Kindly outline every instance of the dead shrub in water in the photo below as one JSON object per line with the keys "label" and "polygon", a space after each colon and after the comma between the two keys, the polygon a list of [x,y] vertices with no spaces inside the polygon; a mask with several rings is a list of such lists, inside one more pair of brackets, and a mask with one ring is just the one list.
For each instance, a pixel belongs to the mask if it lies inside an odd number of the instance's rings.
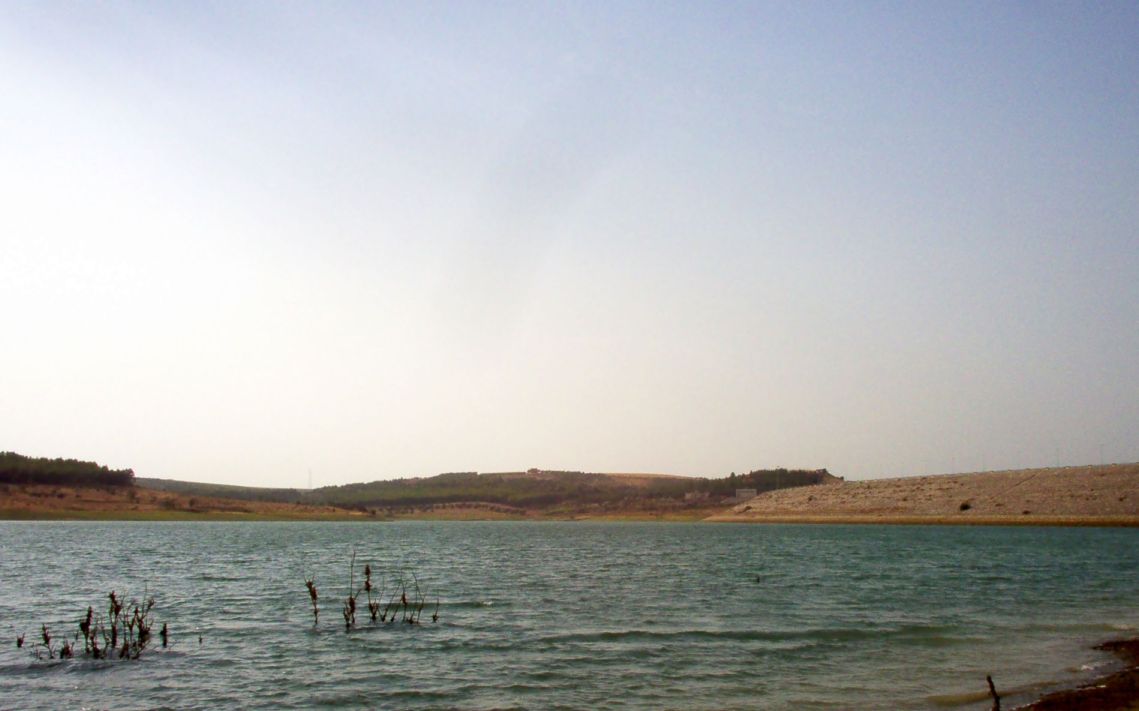
{"label": "dead shrub in water", "polygon": [[[78,622],[78,630],[72,640],[66,640],[57,648],[47,624],[41,624],[41,642],[33,647],[32,652],[36,658],[64,659],[73,657],[78,643],[82,638],[84,656],[96,659],[139,659],[145,649],[150,645],[155,599],[151,597],[126,602],[113,591],[108,595],[107,615],[96,613],[93,606],[89,606],[83,619]],[[162,647],[168,646],[169,630],[164,622],[161,631]],[[17,640],[17,647],[23,647],[24,635],[20,635]]]}
{"label": "dead shrub in water", "polygon": [[[360,594],[366,595],[366,606],[371,623],[393,623],[398,618],[408,624],[419,624],[423,610],[427,603],[427,596],[420,586],[417,576],[411,572],[413,587],[411,600],[409,596],[406,578],[401,574],[387,603],[381,608],[385,593],[385,575],[381,573],[379,589],[373,584],[373,569],[369,562],[364,565],[362,584],[357,588],[355,581],[355,567],[356,551],[353,550],[350,561],[349,580],[347,594],[342,605],[342,616],[347,633],[357,626],[356,615]],[[319,615],[318,596],[314,576],[305,575],[305,584],[309,594],[314,620],[314,627],[318,626]],[[437,622],[439,618],[439,600],[437,596],[432,622]]]}

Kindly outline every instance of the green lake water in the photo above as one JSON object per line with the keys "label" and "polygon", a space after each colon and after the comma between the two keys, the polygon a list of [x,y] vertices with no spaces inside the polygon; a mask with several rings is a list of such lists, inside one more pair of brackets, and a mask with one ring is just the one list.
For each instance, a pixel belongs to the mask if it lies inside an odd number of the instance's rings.
{"label": "green lake water", "polygon": [[[192,523],[0,522],[0,708],[214,709],[218,708],[713,709],[988,708],[985,675],[991,673],[1009,706],[1104,671],[1116,662],[1088,647],[1107,638],[1139,635],[1139,530],[1062,528],[742,525],[558,522]],[[14,643],[19,632],[31,643],[46,622],[57,637],[73,634],[88,605],[102,606],[109,591],[156,597],[155,619],[169,625],[172,644],[133,662],[38,660]],[[415,574],[430,600],[421,625],[371,624],[361,609],[357,629],[346,635],[339,613],[354,548],[359,572],[366,561],[388,582]],[[312,574],[322,597],[321,624],[314,629],[304,579]],[[439,599],[439,622],[429,619]]]}

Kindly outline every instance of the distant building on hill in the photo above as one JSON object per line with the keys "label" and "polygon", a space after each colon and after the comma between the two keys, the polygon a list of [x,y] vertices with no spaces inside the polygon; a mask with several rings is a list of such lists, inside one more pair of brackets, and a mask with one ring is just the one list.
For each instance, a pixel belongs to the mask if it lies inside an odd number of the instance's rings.
{"label": "distant building on hill", "polygon": [[736,488],[735,499],[738,502],[747,501],[757,496],[757,490],[754,488]]}

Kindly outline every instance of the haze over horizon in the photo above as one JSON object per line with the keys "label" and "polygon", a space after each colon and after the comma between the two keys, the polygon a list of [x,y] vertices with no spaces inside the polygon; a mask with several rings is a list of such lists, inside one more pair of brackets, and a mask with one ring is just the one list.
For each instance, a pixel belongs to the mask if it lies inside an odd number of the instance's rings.
{"label": "haze over horizon", "polygon": [[0,315],[0,450],[134,468],[139,476],[264,486],[316,486],[454,471],[553,469],[721,476],[763,467],[824,468],[854,478],[1139,460],[1139,4],[718,3],[104,3],[0,3]]}

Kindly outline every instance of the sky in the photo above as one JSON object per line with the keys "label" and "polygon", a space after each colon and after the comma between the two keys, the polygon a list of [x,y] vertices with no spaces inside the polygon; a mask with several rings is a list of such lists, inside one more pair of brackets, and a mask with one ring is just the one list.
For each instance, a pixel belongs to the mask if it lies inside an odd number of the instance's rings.
{"label": "sky", "polygon": [[851,479],[1139,460],[1139,3],[615,2],[16,2],[0,4],[0,451],[91,460],[143,476],[246,485],[304,487],[463,471],[572,470],[721,476],[765,467],[821,468]]}

